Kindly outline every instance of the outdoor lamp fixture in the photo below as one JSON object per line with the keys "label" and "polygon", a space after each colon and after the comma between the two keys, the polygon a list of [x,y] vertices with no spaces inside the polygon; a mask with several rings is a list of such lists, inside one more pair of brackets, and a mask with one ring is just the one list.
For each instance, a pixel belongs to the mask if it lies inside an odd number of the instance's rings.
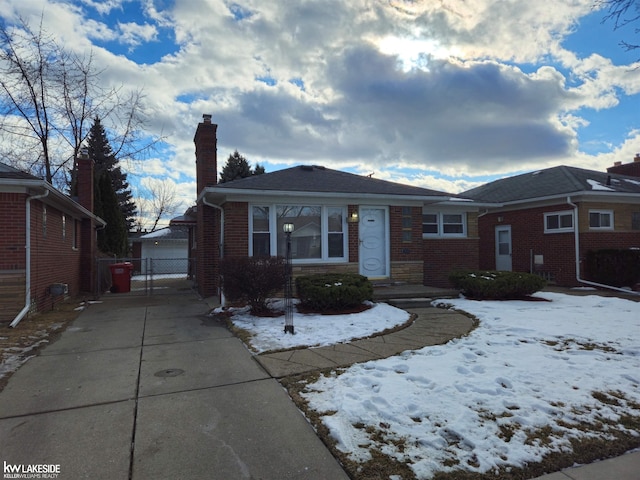
{"label": "outdoor lamp fixture", "polygon": [[351,223],[357,223],[358,221],[358,213],[354,211],[354,212],[351,213],[347,219],[348,222]]}
{"label": "outdoor lamp fixture", "polygon": [[287,223],[283,224],[283,231],[287,234],[291,234],[294,230],[294,224],[290,223]]}
{"label": "outdoor lamp fixture", "polygon": [[283,226],[283,230],[286,235],[286,245],[285,268],[285,286],[284,290],[285,298],[284,302],[285,314],[285,322],[284,333],[289,333],[294,334],[293,315],[292,292],[292,281],[291,258],[291,234],[294,230],[294,224],[290,223],[285,223]]}

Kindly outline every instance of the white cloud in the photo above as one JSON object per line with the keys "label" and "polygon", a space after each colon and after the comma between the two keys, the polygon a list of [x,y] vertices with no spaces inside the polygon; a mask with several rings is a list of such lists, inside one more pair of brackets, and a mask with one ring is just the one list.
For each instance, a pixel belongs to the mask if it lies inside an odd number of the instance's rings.
{"label": "white cloud", "polygon": [[145,42],[154,41],[157,37],[157,30],[155,26],[147,24],[140,25],[132,22],[117,24],[121,34],[120,41],[133,47],[137,46]]}
{"label": "white cloud", "polygon": [[[13,19],[18,11],[36,23],[44,7],[46,28],[70,45],[88,52],[92,41],[122,39],[142,53],[148,42],[156,42],[159,28],[170,28],[177,48],[157,62],[141,65],[96,46],[92,48],[106,84],[145,89],[149,130],[165,137],[172,160],[146,159],[144,174],[171,173],[174,179],[194,178],[193,136],[202,113],[211,113],[218,126],[219,169],[234,148],[251,160],[274,164],[319,163],[334,168],[358,167],[365,171],[386,171],[390,178],[453,192],[476,182],[473,178],[553,165],[577,163],[603,169],[614,156],[640,149],[639,135],[630,133],[624,146],[615,147],[606,155],[591,156],[581,153],[580,132],[589,123],[584,111],[603,111],[640,92],[640,77],[631,65],[613,65],[610,59],[595,54],[582,59],[562,46],[562,40],[577,27],[578,19],[592,11],[593,0],[517,2],[493,0],[391,1],[366,0],[289,3],[248,0],[240,6],[223,0],[159,2],[144,2],[144,17],[121,19],[121,26],[105,24],[104,15],[123,8],[126,0],[106,2],[84,1],[82,7],[43,0],[9,0],[0,7],[1,16]],[[445,176],[403,177],[399,166],[442,172]]]}

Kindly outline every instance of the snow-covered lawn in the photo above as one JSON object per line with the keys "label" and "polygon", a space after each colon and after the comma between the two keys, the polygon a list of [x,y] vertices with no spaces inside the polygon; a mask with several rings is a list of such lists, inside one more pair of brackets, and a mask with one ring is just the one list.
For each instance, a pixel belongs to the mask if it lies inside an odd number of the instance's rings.
{"label": "snow-covered lawn", "polygon": [[[319,315],[294,313],[294,325],[295,335],[284,334],[284,316],[274,318],[266,317],[257,317],[250,315],[248,307],[233,311],[232,322],[237,327],[249,331],[252,335],[250,342],[253,350],[258,353],[273,350],[294,348],[302,346],[323,346],[346,342],[358,338],[368,337],[375,333],[390,329],[407,322],[410,317],[409,313],[384,303],[370,304],[371,308],[360,313],[345,315]],[[282,301],[276,301],[269,306],[276,311],[285,309]]]}
{"label": "snow-covered lawn", "polygon": [[[308,385],[303,393],[311,409],[323,414],[322,420],[337,441],[337,447],[355,461],[363,462],[370,458],[370,449],[378,449],[410,466],[418,478],[430,478],[434,472],[462,469],[484,473],[499,468],[519,467],[529,462],[539,462],[548,452],[571,451],[570,439],[593,435],[580,429],[580,424],[602,424],[605,433],[625,414],[640,416],[640,303],[611,297],[567,295],[543,292],[536,295],[549,302],[445,300],[447,304],[475,315],[480,324],[470,335],[439,346],[427,347],[382,360],[358,364]],[[302,335],[306,328],[313,330],[307,337],[315,344],[320,336],[328,343],[331,332],[339,331],[327,318],[295,315],[296,330]],[[271,339],[256,325],[254,341],[263,349],[286,348],[294,337],[281,334],[271,323]],[[385,311],[382,304],[362,314],[372,330],[383,330],[390,323],[403,323],[406,318],[381,321],[376,313]],[[347,341],[342,332],[333,343]],[[545,435],[535,437],[530,434],[541,429]],[[245,319],[244,328],[251,329],[252,321]]]}

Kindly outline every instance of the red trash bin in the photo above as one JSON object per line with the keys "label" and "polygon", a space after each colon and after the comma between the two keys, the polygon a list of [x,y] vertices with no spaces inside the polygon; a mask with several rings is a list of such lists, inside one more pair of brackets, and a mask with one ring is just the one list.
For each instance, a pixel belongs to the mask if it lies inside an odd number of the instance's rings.
{"label": "red trash bin", "polygon": [[131,280],[133,268],[133,264],[129,262],[122,263],[111,264],[110,268],[112,280],[112,285],[110,291],[113,293],[125,293],[130,292],[131,286]]}

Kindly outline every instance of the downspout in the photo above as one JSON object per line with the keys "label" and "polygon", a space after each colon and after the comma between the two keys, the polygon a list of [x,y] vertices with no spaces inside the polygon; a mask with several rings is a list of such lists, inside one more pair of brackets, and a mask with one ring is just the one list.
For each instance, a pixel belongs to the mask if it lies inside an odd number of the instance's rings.
{"label": "downspout", "polygon": [[30,308],[31,298],[30,292],[31,288],[31,224],[31,201],[34,200],[43,198],[49,196],[49,190],[45,190],[42,194],[31,196],[26,199],[26,210],[25,214],[26,220],[26,224],[25,228],[26,232],[26,243],[25,248],[26,259],[25,297],[25,304],[23,308],[10,324],[10,327],[15,328],[28,312]]}
{"label": "downspout", "polygon": [[574,231],[575,253],[576,279],[579,282],[591,286],[609,289],[622,292],[627,294],[640,295],[640,293],[625,289],[613,286],[592,282],[581,278],[580,263],[580,251],[578,215],[578,206],[571,201],[571,197],[567,196],[567,203],[574,209]]}
{"label": "downspout", "polygon": [[[219,258],[222,259],[224,255],[224,212],[223,208],[218,205],[211,203],[203,195],[202,199],[202,203],[207,206],[212,207],[220,211],[220,231],[219,254]],[[220,304],[223,308],[226,304],[226,302],[222,288],[221,284],[219,288],[220,294]]]}

